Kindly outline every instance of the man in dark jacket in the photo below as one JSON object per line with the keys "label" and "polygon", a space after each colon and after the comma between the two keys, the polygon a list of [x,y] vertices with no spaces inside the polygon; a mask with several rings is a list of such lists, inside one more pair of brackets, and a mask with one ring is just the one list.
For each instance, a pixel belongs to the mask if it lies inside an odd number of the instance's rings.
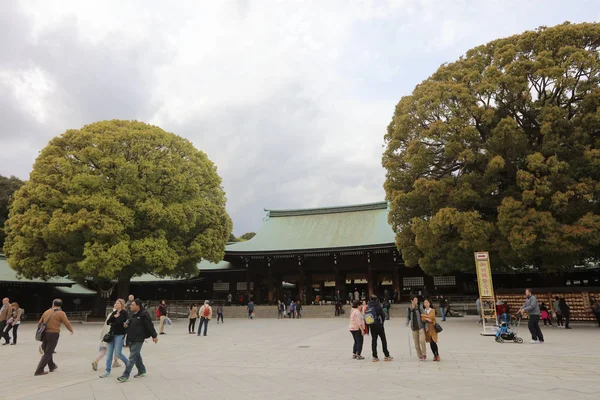
{"label": "man in dark jacket", "polygon": [[[378,337],[381,337],[383,352],[385,356],[384,361],[391,361],[394,359],[390,355],[387,346],[387,341],[384,328],[385,314],[377,296],[373,295],[370,298],[365,315],[365,321],[369,326],[369,330],[372,337],[372,350],[373,362],[377,362],[379,361],[377,353],[377,341]],[[370,323],[372,317],[372,323]]]}
{"label": "man in dark jacket", "polygon": [[129,361],[122,376],[117,381],[124,382],[128,381],[134,364],[139,372],[133,378],[137,378],[146,376],[146,368],[143,363],[141,352],[142,347],[146,338],[151,337],[155,345],[158,341],[158,337],[150,316],[147,311],[141,308],[142,303],[140,299],[135,299],[131,304],[130,308],[131,312],[127,320],[124,325],[127,330],[127,339],[129,343],[130,351]]}

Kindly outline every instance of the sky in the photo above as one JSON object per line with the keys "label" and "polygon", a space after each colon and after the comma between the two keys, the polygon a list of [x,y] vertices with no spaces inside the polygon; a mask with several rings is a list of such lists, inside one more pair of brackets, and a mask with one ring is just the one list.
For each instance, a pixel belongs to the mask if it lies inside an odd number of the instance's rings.
{"label": "sky", "polygon": [[454,61],[472,47],[541,26],[600,20],[600,4],[594,0],[519,0],[362,0],[278,1],[260,0],[167,2],[143,0],[90,2],[76,1],[3,1],[0,17],[0,175],[27,179],[38,152],[55,136],[99,120],[122,119],[146,121],[188,139],[217,165],[227,196],[227,207],[236,235],[260,229],[265,209],[307,208],[384,201],[385,170],[380,166],[385,133],[397,102],[444,63]]}

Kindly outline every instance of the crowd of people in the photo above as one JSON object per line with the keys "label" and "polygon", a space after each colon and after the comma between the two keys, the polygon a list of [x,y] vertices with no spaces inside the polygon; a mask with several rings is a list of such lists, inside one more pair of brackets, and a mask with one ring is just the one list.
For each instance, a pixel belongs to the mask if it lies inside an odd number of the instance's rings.
{"label": "crowd of people", "polygon": [[[146,370],[141,353],[145,340],[150,338],[157,344],[159,334],[164,334],[164,325],[169,316],[165,300],[161,302],[156,312],[159,323],[159,333],[155,329],[151,317],[140,300],[130,295],[128,301],[117,299],[100,332],[100,343],[96,357],[92,362],[92,369],[97,372],[100,361],[106,356],[106,363],[101,378],[106,378],[111,375],[112,369],[124,365],[125,369],[117,379],[121,382],[128,381],[134,366],[138,369],[133,378],[145,377]],[[379,362],[378,345],[380,339],[385,363],[393,360],[388,348],[384,322],[389,319],[389,300],[384,298],[383,305],[375,294],[368,301],[352,299],[349,327],[353,340],[352,359],[364,361],[363,350],[365,336],[371,336],[372,362]],[[442,296],[438,297],[439,313],[433,307],[430,299],[412,294],[406,316],[405,324],[410,330],[417,357],[421,361],[427,361],[427,342],[433,355],[433,361],[441,361],[439,350],[439,333],[443,330],[437,318],[444,322],[449,303]],[[56,371],[58,367],[53,358],[63,325],[72,335],[75,331],[62,308],[62,299],[54,299],[51,308],[44,312],[38,323],[38,333],[41,341],[40,352],[42,356],[34,373],[35,377]],[[544,343],[544,336],[540,326],[540,319],[547,326],[553,326],[552,321],[556,320],[556,325],[570,329],[570,309],[564,298],[555,297],[550,305],[540,304],[530,289],[526,289],[524,305],[517,311],[516,316],[529,315],[528,327],[532,338],[530,344]],[[5,341],[4,345],[17,345],[17,332],[24,312],[17,303],[4,298],[0,310],[0,332]],[[197,335],[207,336],[208,325],[214,313],[210,301],[205,301],[200,308],[195,304],[190,305],[188,333],[195,334],[196,323],[199,319]],[[278,318],[301,318],[302,304],[291,301],[288,308],[283,301],[277,301]],[[496,306],[499,319],[507,320],[510,313],[507,304],[499,301]],[[592,297],[591,305],[600,327],[600,301]],[[223,323],[223,307],[219,305],[216,310],[217,322]],[[247,305],[249,318],[254,318],[254,304],[251,300]],[[129,347],[129,358],[123,354],[124,347]]]}

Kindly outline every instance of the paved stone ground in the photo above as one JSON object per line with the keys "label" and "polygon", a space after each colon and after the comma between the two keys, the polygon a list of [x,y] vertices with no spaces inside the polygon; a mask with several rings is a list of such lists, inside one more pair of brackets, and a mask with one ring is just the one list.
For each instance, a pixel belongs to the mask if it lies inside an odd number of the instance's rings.
{"label": "paved stone ground", "polygon": [[[39,378],[32,375],[39,358],[33,323],[21,326],[19,345],[0,347],[3,382],[0,399],[76,400],[165,399],[375,399],[379,400],[404,398],[431,399],[565,399],[600,399],[600,328],[577,325],[570,331],[554,328],[545,328],[546,343],[542,345],[495,343],[491,337],[481,337],[475,320],[470,318],[451,319],[444,323],[439,343],[442,362],[420,362],[408,351],[408,329],[398,317],[385,324],[390,350],[395,359],[390,363],[372,363],[370,357],[370,346],[365,346],[365,361],[351,360],[352,339],[344,319],[260,320],[229,320],[219,325],[212,321],[207,338],[187,335],[187,324],[182,321],[168,328],[168,334],[161,336],[158,345],[147,343],[142,351],[149,376],[122,384],[115,381],[122,368],[113,369],[114,378],[100,379],[90,366],[99,342],[100,324],[75,325],[76,335],[62,334],[55,359],[60,368],[53,373]],[[524,339],[528,339],[526,328],[521,330]]]}

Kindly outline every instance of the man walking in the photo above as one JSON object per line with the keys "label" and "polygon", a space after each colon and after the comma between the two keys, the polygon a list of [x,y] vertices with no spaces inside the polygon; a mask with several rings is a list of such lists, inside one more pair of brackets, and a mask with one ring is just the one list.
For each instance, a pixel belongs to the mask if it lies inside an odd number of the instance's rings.
{"label": "man walking", "polygon": [[137,378],[146,376],[146,368],[142,361],[141,350],[145,339],[151,336],[155,345],[158,341],[158,337],[150,316],[147,311],[142,309],[142,303],[140,299],[134,299],[130,306],[130,313],[124,325],[127,331],[127,339],[129,343],[130,353],[129,360],[122,376],[116,379],[120,382],[127,382],[134,365],[135,365],[138,371],[134,378]]}
{"label": "man walking", "polygon": [[212,318],[212,309],[208,300],[206,300],[204,304],[200,309],[199,311],[200,319],[197,336],[200,336],[202,327],[204,324],[204,336],[207,336],[207,331],[208,323]]}
{"label": "man walking", "polygon": [[133,294],[130,294],[128,297],[128,301],[127,301],[125,306],[125,310],[128,314],[130,311],[130,307],[135,298]]}
{"label": "man walking", "polygon": [[53,355],[59,339],[60,328],[63,323],[73,336],[74,331],[66,315],[61,309],[63,303],[61,299],[55,299],[53,302],[52,308],[44,312],[38,324],[46,323],[46,328],[43,334],[41,347],[43,351],[43,354],[35,372],[33,376],[45,375],[49,373],[44,370],[47,364],[50,372],[54,372],[58,367],[53,360]]}
{"label": "man walking", "polygon": [[417,353],[418,358],[422,361],[426,361],[426,341],[424,325],[421,319],[421,314],[425,312],[419,305],[419,301],[418,296],[412,295],[411,301],[406,320],[406,326],[410,326],[412,333],[414,345]]}
{"label": "man walking", "polygon": [[7,327],[8,321],[11,317],[12,313],[12,307],[9,298],[4,298],[2,301],[2,306],[0,309],[0,327],[1,337],[5,339],[5,343],[8,344],[10,341],[10,337],[7,329],[4,329]]}
{"label": "man walking", "polygon": [[385,314],[377,296],[373,294],[370,298],[365,315],[365,323],[369,326],[369,330],[372,337],[372,350],[373,362],[379,362],[377,351],[377,340],[379,336],[381,338],[383,351],[385,357],[383,361],[392,361],[394,357],[391,357],[387,347],[387,341],[384,328]]}
{"label": "man walking", "polygon": [[536,296],[533,295],[531,289],[525,289],[526,299],[523,306],[518,313],[522,316],[524,311],[528,313],[529,317],[528,327],[532,337],[531,344],[540,344],[544,343],[544,338],[541,330],[539,324],[540,314],[540,310]]}
{"label": "man walking", "polygon": [[443,295],[441,295],[439,299],[439,307],[442,318],[442,321],[446,321],[446,320],[447,300],[445,299]]}

